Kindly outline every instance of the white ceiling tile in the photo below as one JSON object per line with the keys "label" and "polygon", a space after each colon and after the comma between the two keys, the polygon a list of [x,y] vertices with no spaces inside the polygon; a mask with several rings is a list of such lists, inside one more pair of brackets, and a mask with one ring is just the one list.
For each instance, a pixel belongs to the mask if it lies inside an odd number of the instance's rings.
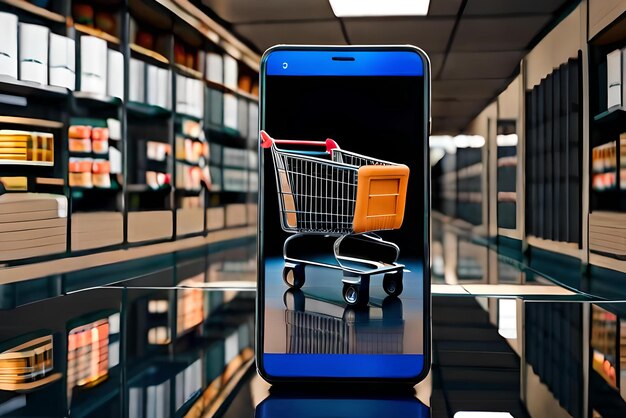
{"label": "white ceiling tile", "polygon": [[211,0],[202,0],[203,3],[223,19],[231,23],[239,23],[266,22],[285,20],[328,19],[335,18],[328,0]]}
{"label": "white ceiling tile", "polygon": [[439,19],[415,18],[381,18],[377,19],[344,19],[345,26],[351,43],[356,44],[411,44],[424,49],[427,53],[444,52],[454,24],[454,19],[443,18]]}
{"label": "white ceiling tile", "polygon": [[281,44],[337,44],[344,45],[345,41],[338,21],[334,21],[290,23],[254,24],[243,24],[234,26],[236,32],[253,43],[262,51],[274,45]]}

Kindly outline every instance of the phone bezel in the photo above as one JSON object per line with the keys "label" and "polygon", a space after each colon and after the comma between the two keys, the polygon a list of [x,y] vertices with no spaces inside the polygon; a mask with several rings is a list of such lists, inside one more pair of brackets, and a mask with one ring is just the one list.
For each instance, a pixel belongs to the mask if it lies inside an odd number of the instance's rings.
{"label": "phone bezel", "polygon": [[308,51],[375,52],[404,51],[418,54],[422,60],[423,66],[424,92],[424,135],[426,139],[423,144],[424,188],[427,192],[424,198],[424,213],[429,216],[424,216],[424,238],[428,244],[424,246],[424,287],[423,291],[424,321],[424,354],[423,368],[419,374],[411,378],[384,377],[368,378],[346,377],[290,377],[274,376],[267,373],[263,366],[264,343],[263,339],[265,299],[264,282],[265,261],[263,251],[263,195],[262,191],[264,187],[262,148],[258,147],[259,162],[258,167],[259,183],[257,225],[257,285],[255,361],[258,374],[271,384],[294,382],[344,382],[367,383],[372,382],[406,384],[414,385],[424,379],[430,371],[431,359],[431,302],[430,279],[430,180],[429,139],[431,124],[431,99],[430,60],[426,53],[419,48],[411,45],[361,46],[326,46],[304,45],[277,45],[266,50],[261,59],[259,101],[259,131],[264,128],[264,113],[265,77],[267,69],[267,61],[270,55],[277,51]]}

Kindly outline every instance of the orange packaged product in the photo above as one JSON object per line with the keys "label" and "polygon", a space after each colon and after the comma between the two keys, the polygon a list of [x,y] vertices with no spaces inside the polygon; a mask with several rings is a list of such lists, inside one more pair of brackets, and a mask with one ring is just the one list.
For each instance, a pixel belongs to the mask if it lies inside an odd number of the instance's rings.
{"label": "orange packaged product", "polygon": [[75,125],[69,127],[69,138],[78,139],[86,139],[91,138],[92,132],[91,126]]}
{"label": "orange packaged product", "polygon": [[108,141],[109,137],[109,132],[108,128],[104,127],[96,127],[91,130],[91,137],[94,141],[97,140]]}
{"label": "orange packaged product", "polygon": [[102,159],[95,159],[93,162],[92,168],[92,172],[95,174],[109,174],[110,172],[110,163],[108,160]]}
{"label": "orange packaged product", "polygon": [[69,171],[73,173],[83,173],[92,171],[93,160],[89,158],[70,158],[69,163]]}
{"label": "orange packaged product", "polygon": [[92,176],[91,172],[86,173],[82,172],[78,173],[74,173],[70,172],[69,175],[69,183],[70,187],[76,187],[91,188],[93,187]]}
{"label": "orange packaged product", "polygon": [[108,140],[98,140],[94,139],[93,141],[92,139],[92,147],[93,153],[100,154],[108,154],[109,148]]}
{"label": "orange packaged product", "polygon": [[94,187],[103,188],[110,188],[111,186],[111,178],[110,174],[106,173],[107,174],[98,174],[94,173],[92,176],[92,179]]}
{"label": "orange packaged product", "polygon": [[90,139],[77,139],[69,138],[69,152],[86,153],[90,153],[92,150],[92,144]]}

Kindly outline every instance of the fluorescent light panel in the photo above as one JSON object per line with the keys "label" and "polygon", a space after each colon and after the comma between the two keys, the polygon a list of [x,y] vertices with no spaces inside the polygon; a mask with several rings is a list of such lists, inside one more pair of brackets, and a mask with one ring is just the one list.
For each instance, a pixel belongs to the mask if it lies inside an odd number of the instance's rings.
{"label": "fluorescent light panel", "polygon": [[336,17],[355,17],[378,16],[425,16],[428,12],[430,0],[329,0],[331,6]]}

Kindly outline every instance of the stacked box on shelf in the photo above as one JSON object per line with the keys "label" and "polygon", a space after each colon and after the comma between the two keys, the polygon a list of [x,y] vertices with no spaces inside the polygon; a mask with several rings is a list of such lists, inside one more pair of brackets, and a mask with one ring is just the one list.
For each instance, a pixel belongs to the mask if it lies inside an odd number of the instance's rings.
{"label": "stacked box on shelf", "polygon": [[66,197],[61,195],[38,193],[6,193],[0,195],[0,261],[4,262],[65,252],[67,245],[67,218],[68,206]]}

